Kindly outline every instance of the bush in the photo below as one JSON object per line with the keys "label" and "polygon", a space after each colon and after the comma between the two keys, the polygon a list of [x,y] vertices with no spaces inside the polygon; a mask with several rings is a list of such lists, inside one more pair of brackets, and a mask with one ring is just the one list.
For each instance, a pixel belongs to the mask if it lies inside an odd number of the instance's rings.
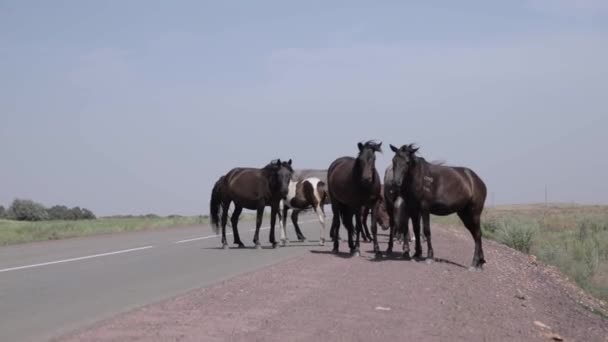
{"label": "bush", "polygon": [[15,199],[9,208],[8,213],[9,218],[20,221],[37,221],[48,220],[49,216],[44,206],[40,204],[30,200]]}
{"label": "bush", "polygon": [[488,221],[483,224],[482,228],[485,234],[489,237],[495,239],[504,244],[510,247],[525,253],[529,254],[535,237],[540,228],[538,222],[530,220],[514,217],[505,217]]}
{"label": "bush", "polygon": [[2,206],[0,206],[0,219],[2,219],[6,218],[6,209]]}

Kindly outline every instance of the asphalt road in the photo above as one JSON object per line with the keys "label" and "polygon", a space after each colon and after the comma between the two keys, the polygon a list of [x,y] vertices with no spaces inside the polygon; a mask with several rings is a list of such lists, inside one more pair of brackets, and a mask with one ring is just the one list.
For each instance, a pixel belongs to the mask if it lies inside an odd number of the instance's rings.
{"label": "asphalt road", "polygon": [[254,223],[246,221],[240,223],[241,238],[250,249],[219,250],[219,237],[214,235],[208,226],[180,228],[155,231],[108,235],[5,247],[0,248],[0,341],[44,341],[131,309],[185,292],[189,290],[206,286],[239,274],[255,270],[308,252],[311,247],[318,247],[319,224],[312,215],[301,216],[303,232],[310,241],[303,243],[296,242],[294,229],[289,225],[288,236],[293,241],[288,248],[270,249],[267,226],[261,235],[264,250],[251,249]]}

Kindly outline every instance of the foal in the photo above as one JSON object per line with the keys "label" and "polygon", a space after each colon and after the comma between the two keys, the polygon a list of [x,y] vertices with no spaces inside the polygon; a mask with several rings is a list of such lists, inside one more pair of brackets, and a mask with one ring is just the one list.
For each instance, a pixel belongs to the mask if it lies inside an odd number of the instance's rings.
{"label": "foal", "polygon": [[304,241],[306,240],[298,225],[298,216],[301,211],[313,209],[318,216],[321,226],[319,243],[322,247],[325,243],[325,231],[326,233],[324,205],[327,203],[328,196],[325,183],[318,178],[312,177],[297,182],[291,181],[289,185],[289,191],[285,199],[282,203],[281,236],[281,243],[284,247],[288,242],[286,235],[286,228],[287,214],[289,209],[293,209],[291,218],[299,240]]}

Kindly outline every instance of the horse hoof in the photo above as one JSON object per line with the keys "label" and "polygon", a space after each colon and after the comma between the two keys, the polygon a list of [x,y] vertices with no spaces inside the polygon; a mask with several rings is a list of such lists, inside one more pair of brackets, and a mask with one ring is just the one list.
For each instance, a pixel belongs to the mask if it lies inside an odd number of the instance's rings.
{"label": "horse hoof", "polygon": [[375,258],[378,259],[382,259],[383,257],[382,253],[378,251],[379,252],[375,252]]}
{"label": "horse hoof", "polygon": [[430,265],[434,263],[434,259],[432,258],[427,258],[425,261],[427,265]]}
{"label": "horse hoof", "polygon": [[320,239],[319,244],[320,246],[324,246],[325,244],[325,239]]}
{"label": "horse hoof", "polygon": [[244,244],[243,243],[239,243],[238,246],[239,249],[243,249],[246,248]]}
{"label": "horse hoof", "polygon": [[334,248],[332,251],[333,254],[339,254],[339,250]]}
{"label": "horse hoof", "polygon": [[263,247],[259,244],[256,244],[255,247],[256,250],[261,250],[262,248]]}
{"label": "horse hoof", "polygon": [[386,251],[386,255],[388,256],[392,255],[393,251],[392,249],[387,249]]}
{"label": "horse hoof", "polygon": [[411,260],[411,258],[409,254],[409,252],[404,252],[403,255],[403,259],[409,261]]}
{"label": "horse hoof", "polygon": [[223,244],[222,247],[222,249],[227,250],[229,249],[229,246],[227,244]]}
{"label": "horse hoof", "polygon": [[306,240],[306,237],[302,237],[298,238],[298,241],[301,242],[306,242],[307,238]]}

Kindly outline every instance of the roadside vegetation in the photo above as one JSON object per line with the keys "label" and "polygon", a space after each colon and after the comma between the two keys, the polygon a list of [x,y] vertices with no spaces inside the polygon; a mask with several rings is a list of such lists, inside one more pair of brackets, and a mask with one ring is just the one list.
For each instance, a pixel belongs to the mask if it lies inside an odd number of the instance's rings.
{"label": "roadside vegetation", "polygon": [[[522,206],[499,207],[487,209],[482,220],[483,237],[497,241],[525,253],[534,255],[540,260],[548,264],[556,266],[584,289],[599,298],[608,301],[608,206],[544,205]],[[437,222],[455,224],[459,223],[458,218],[454,216],[444,218],[433,218]]]}
{"label": "roadside vegetation", "polygon": [[[8,208],[0,205],[0,246],[40,241],[54,240],[103,234],[174,228],[200,225],[209,223],[208,216],[182,216],[178,215],[160,216],[155,214],[141,215],[121,215],[99,218],[90,210],[78,207],[70,208],[62,205],[58,205],[48,208],[31,200],[15,199]],[[246,213],[241,216],[240,221],[253,220],[256,214]]]}

